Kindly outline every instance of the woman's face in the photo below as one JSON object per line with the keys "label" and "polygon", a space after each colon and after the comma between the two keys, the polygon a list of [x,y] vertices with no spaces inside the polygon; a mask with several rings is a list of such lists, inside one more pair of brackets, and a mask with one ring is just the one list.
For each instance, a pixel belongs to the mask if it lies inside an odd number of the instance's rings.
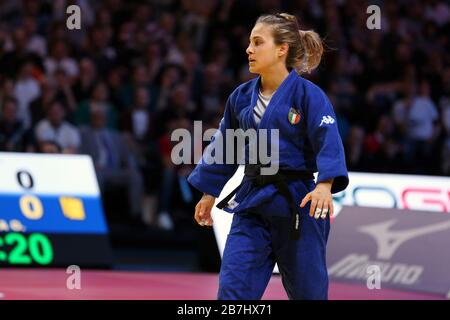
{"label": "woman's face", "polygon": [[272,35],[272,27],[263,23],[257,23],[252,30],[250,37],[250,43],[246,50],[249,62],[249,72],[260,74],[268,70],[273,66],[280,61],[280,47],[274,43],[274,39]]}

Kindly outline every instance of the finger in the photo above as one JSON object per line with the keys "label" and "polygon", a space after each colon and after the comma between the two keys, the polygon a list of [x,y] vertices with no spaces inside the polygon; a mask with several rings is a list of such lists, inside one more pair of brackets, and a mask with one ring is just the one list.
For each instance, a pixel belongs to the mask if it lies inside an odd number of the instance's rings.
{"label": "finger", "polygon": [[202,226],[204,225],[204,220],[199,217],[198,216],[196,220],[199,225]]}
{"label": "finger", "polygon": [[329,203],[328,201],[324,201],[324,203],[322,209],[321,216],[319,217],[324,220],[327,216],[327,215],[329,212]]}
{"label": "finger", "polygon": [[210,226],[211,226],[213,222],[210,210],[205,216],[204,218],[205,224],[205,225]]}
{"label": "finger", "polygon": [[311,200],[311,193],[308,193],[302,200],[300,206],[300,207],[304,207],[307,203],[307,202]]}
{"label": "finger", "polygon": [[204,220],[208,220],[206,219],[210,218],[211,214],[211,209],[213,209],[208,206],[209,205],[204,205],[202,208],[201,212],[202,212],[201,218]]}
{"label": "finger", "polygon": [[201,221],[203,222],[202,226],[211,226],[213,222],[212,220],[211,213],[212,207],[211,207],[207,205],[203,205],[201,211],[200,209],[201,215]]}
{"label": "finger", "polygon": [[197,222],[199,225],[204,226],[206,223],[204,216],[204,212],[205,210],[203,204],[200,203],[198,207]]}
{"label": "finger", "polygon": [[321,218],[320,217],[322,211],[323,205],[323,201],[321,198],[318,202],[314,213],[316,214],[314,215],[315,219]]}
{"label": "finger", "polygon": [[195,208],[195,211],[194,218],[198,224],[200,222],[199,213],[199,208],[198,203]]}
{"label": "finger", "polygon": [[330,212],[330,218],[334,216],[334,203],[332,199],[330,202],[330,208],[329,206]]}
{"label": "finger", "polygon": [[208,206],[205,206],[204,213],[204,217],[206,218],[210,218],[211,216],[212,207]]}
{"label": "finger", "polygon": [[314,213],[316,209],[317,203],[317,199],[312,199],[311,202],[310,211],[309,213],[312,218],[314,215]]}

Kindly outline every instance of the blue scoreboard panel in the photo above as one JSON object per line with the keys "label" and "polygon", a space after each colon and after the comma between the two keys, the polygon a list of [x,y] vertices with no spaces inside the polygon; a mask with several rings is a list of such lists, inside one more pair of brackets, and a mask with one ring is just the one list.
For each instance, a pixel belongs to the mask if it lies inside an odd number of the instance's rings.
{"label": "blue scoreboard panel", "polygon": [[111,265],[112,257],[107,225],[103,211],[99,189],[91,159],[86,156],[0,153],[0,266],[27,266],[40,267],[57,266],[66,267],[73,264],[86,267],[107,267]]}

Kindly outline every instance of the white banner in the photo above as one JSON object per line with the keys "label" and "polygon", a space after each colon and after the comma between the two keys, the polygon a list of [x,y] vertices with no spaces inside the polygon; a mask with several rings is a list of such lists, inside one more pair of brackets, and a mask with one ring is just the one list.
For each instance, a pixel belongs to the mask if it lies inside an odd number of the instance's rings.
{"label": "white banner", "polygon": [[350,206],[359,206],[403,209],[410,210],[442,212],[450,212],[450,177],[423,176],[417,175],[381,174],[349,172],[350,183],[346,190],[340,193],[335,195],[335,201],[340,204]]}
{"label": "white banner", "polygon": [[[351,172],[349,174],[350,183],[346,190],[334,195],[335,213],[334,218],[338,215],[342,205],[353,206],[358,206],[415,210],[434,212],[438,211],[443,212],[450,212],[450,177],[423,176],[390,174],[358,173]],[[212,211],[214,223],[213,227],[217,241],[218,247],[222,256],[225,245],[226,239],[230,229],[233,215],[221,210],[214,206]],[[242,180],[244,172],[244,166],[240,166],[236,173],[225,186],[221,194],[217,200],[216,204],[225,196],[231,192]]]}
{"label": "white banner", "polygon": [[34,193],[42,195],[56,195],[72,194],[90,196],[99,196],[99,189],[91,157],[84,155],[40,154],[18,153],[6,153],[0,152],[0,193],[22,193],[26,190],[30,190]]}

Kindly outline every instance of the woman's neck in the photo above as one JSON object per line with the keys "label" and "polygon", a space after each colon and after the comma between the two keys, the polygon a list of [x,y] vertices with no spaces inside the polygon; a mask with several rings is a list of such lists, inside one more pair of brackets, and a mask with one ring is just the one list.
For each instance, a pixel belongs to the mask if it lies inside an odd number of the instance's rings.
{"label": "woman's neck", "polygon": [[271,96],[278,88],[284,80],[289,74],[288,70],[284,68],[280,71],[280,70],[266,74],[261,74],[261,87],[260,89],[262,94],[267,96]]}

